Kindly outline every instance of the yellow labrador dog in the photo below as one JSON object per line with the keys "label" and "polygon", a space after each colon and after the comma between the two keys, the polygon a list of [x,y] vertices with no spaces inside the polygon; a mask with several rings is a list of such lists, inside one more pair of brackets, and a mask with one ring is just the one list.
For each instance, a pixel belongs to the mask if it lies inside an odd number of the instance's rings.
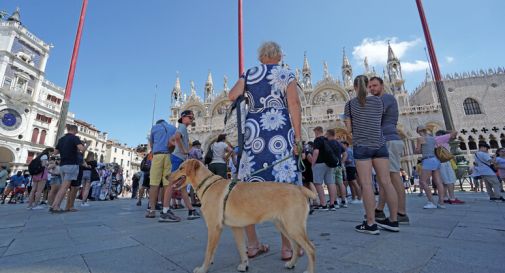
{"label": "yellow labrador dog", "polygon": [[[293,248],[293,253],[299,253],[301,247],[306,252],[308,259],[308,267],[305,273],[315,273],[315,249],[312,243],[308,238],[306,228],[306,222],[309,210],[308,198],[315,199],[316,195],[304,187],[287,184],[269,182],[253,183],[238,183],[230,190],[231,181],[212,174],[200,161],[192,159],[182,164],[179,169],[172,173],[168,178],[172,187],[181,188],[190,182],[201,202],[201,208],[208,230],[208,241],[203,265],[194,269],[193,273],[206,273],[212,261],[219,241],[223,226],[228,226],[232,229],[241,260],[237,270],[242,272],[248,270],[248,258],[246,251],[244,236],[244,227],[266,221],[272,221],[283,235],[289,239]],[[294,268],[299,256],[295,254],[284,266],[289,269]]]}

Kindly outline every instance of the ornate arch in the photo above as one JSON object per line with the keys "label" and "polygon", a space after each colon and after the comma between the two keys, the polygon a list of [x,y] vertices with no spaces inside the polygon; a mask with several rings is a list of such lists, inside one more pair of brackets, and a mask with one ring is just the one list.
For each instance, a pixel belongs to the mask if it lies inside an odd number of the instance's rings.
{"label": "ornate arch", "polygon": [[206,113],[205,108],[201,105],[196,104],[192,104],[192,105],[185,107],[185,110],[189,110],[193,111],[194,114],[196,118],[204,117]]}
{"label": "ornate arch", "polygon": [[220,115],[224,115],[227,109],[231,103],[231,101],[226,98],[227,99],[216,100],[216,102],[212,104],[211,109],[210,115],[213,116]]}
{"label": "ornate arch", "polygon": [[312,105],[334,105],[339,103],[344,104],[350,99],[348,94],[344,90],[333,84],[323,84],[325,85],[318,86],[315,90],[311,95],[309,100]]}

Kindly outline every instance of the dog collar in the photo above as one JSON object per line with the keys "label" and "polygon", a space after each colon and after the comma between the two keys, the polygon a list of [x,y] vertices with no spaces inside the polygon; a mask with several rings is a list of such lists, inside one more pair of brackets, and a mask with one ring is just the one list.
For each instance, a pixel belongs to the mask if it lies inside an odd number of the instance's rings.
{"label": "dog collar", "polygon": [[196,188],[195,191],[197,191],[204,185],[207,180],[216,175],[214,174],[212,174],[203,179],[200,183]]}
{"label": "dog collar", "polygon": [[[207,190],[214,184],[219,181],[225,179],[220,176],[217,177],[219,178],[217,179],[206,185],[206,186],[203,190],[203,191],[199,197],[201,199],[203,199],[203,197]],[[214,176],[216,176],[218,175],[212,174],[201,181],[200,184],[196,187],[195,191],[198,195],[198,192],[208,179]]]}

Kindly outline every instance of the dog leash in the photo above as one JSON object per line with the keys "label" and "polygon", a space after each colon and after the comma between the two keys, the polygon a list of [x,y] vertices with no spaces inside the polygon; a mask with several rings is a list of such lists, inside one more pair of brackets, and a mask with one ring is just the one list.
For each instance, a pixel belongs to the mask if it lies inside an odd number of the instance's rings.
{"label": "dog leash", "polygon": [[[228,190],[226,194],[223,203],[224,201],[223,210],[223,217],[222,221],[223,225],[225,220],[224,216],[228,198],[231,192],[235,186],[237,184],[238,180],[237,178],[233,178],[228,186]],[[297,165],[300,171],[302,172],[305,170],[305,166],[303,162],[301,154],[303,151],[303,149],[300,143],[297,143],[298,155]],[[289,155],[284,158],[280,160],[275,163],[265,167],[250,174],[250,176],[252,176],[258,173],[262,172],[279,164],[293,157],[291,156],[293,155]]]}

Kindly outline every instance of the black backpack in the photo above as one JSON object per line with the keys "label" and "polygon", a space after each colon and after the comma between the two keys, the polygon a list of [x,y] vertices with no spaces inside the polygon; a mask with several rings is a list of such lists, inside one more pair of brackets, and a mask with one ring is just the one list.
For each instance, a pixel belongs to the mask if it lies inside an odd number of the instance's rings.
{"label": "black backpack", "polygon": [[28,168],[30,175],[37,175],[43,172],[45,168],[42,166],[42,162],[40,158],[41,156],[41,155],[36,157],[29,163]]}
{"label": "black backpack", "polygon": [[325,163],[328,167],[333,168],[334,168],[340,165],[340,161],[338,157],[338,147],[334,147],[334,145],[332,145],[328,139],[324,138],[323,137],[324,144],[324,148],[326,157],[326,161]]}
{"label": "black backpack", "polygon": [[149,154],[145,156],[141,162],[140,167],[141,171],[145,172],[149,172],[151,168],[151,160],[148,159],[149,155]]}

